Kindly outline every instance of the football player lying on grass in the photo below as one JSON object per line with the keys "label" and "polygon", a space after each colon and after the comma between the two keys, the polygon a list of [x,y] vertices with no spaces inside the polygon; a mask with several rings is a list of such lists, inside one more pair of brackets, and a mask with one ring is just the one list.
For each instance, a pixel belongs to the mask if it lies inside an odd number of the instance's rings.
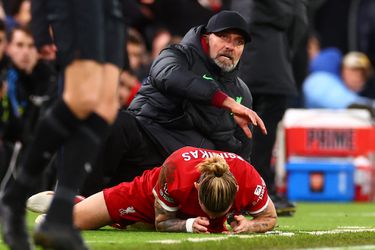
{"label": "football player lying on grass", "polygon": [[[241,233],[264,232],[272,230],[276,225],[277,217],[274,205],[268,194],[264,181],[253,167],[236,154],[190,147],[184,147],[168,157],[162,166],[144,172],[141,176],[137,177],[131,182],[125,182],[111,188],[106,189],[87,198],[76,204],[74,210],[74,221],[76,226],[82,230],[99,228],[103,226],[115,224],[122,228],[137,222],[154,224],[157,231],[174,232],[212,233],[227,232],[226,223],[227,217],[233,233]],[[245,218],[244,213],[252,216],[252,220]]]}

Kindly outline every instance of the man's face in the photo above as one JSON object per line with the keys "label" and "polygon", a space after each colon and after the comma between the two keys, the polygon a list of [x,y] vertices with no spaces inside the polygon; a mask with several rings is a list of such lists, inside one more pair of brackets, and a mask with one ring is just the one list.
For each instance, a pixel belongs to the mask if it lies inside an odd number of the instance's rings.
{"label": "man's face", "polygon": [[15,65],[19,69],[27,71],[31,71],[35,65],[37,61],[38,56],[36,48],[34,44],[34,41],[32,37],[26,33],[20,30],[15,30],[12,39],[8,45],[7,52],[12,61]]}
{"label": "man's face", "polygon": [[140,68],[143,62],[143,58],[145,53],[144,48],[140,45],[133,43],[129,42],[127,45],[127,50],[130,67],[131,69],[136,70]]}
{"label": "man's face", "polygon": [[20,25],[22,26],[26,26],[31,20],[31,1],[29,0],[24,0],[21,4],[19,11],[15,16],[15,18]]}
{"label": "man's face", "polygon": [[358,68],[352,68],[346,67],[344,66],[342,70],[342,78],[344,82],[348,88],[355,92],[360,92],[364,87],[366,83],[366,78],[365,74],[364,69]]}
{"label": "man's face", "polygon": [[234,70],[238,63],[243,52],[245,43],[243,36],[234,30],[226,30],[216,33],[212,33],[207,36],[208,43],[209,47],[209,54],[210,58],[214,61],[216,65],[220,67],[223,71],[228,72]]}

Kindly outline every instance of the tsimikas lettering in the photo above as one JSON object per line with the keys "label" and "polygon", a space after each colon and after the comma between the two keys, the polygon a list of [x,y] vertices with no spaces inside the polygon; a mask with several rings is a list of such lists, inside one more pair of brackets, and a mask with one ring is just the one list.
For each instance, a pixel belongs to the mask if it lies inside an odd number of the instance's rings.
{"label": "tsimikas lettering", "polygon": [[192,151],[186,152],[181,155],[184,160],[185,161],[189,161],[193,159],[203,159],[210,158],[217,155],[222,157],[225,159],[234,159],[236,158],[241,160],[244,161],[243,158],[233,153],[222,152],[218,153],[214,152],[210,152],[203,150],[196,150]]}

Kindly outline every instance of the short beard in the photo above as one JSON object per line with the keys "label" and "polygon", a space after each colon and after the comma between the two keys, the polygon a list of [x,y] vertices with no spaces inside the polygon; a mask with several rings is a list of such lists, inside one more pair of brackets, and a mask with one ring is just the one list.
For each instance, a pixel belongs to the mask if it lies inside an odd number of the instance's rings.
{"label": "short beard", "polygon": [[213,58],[214,63],[225,72],[229,72],[233,71],[236,67],[239,61],[239,60],[236,61],[232,63],[226,63],[221,61],[217,58]]}

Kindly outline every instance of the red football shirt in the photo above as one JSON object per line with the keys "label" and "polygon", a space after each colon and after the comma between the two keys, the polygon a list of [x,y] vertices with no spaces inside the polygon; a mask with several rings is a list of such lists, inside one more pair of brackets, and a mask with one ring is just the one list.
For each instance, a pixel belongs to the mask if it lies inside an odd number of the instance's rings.
{"label": "red football shirt", "polygon": [[[240,189],[236,195],[234,203],[230,211],[236,214],[240,214],[242,210],[252,214],[256,214],[264,210],[268,204],[268,194],[265,183],[253,166],[234,153],[230,153],[191,147],[185,147],[176,151],[166,159],[163,165],[164,170],[162,170],[153,192],[160,205],[168,211],[177,211],[178,217],[185,219],[200,216],[208,217],[201,208],[198,201],[198,194],[194,184],[200,179],[200,174],[196,167],[201,162],[215,154],[221,155],[225,159],[229,166],[231,172],[236,179]],[[223,224],[226,218],[220,218],[210,221],[210,231],[224,231]]]}

